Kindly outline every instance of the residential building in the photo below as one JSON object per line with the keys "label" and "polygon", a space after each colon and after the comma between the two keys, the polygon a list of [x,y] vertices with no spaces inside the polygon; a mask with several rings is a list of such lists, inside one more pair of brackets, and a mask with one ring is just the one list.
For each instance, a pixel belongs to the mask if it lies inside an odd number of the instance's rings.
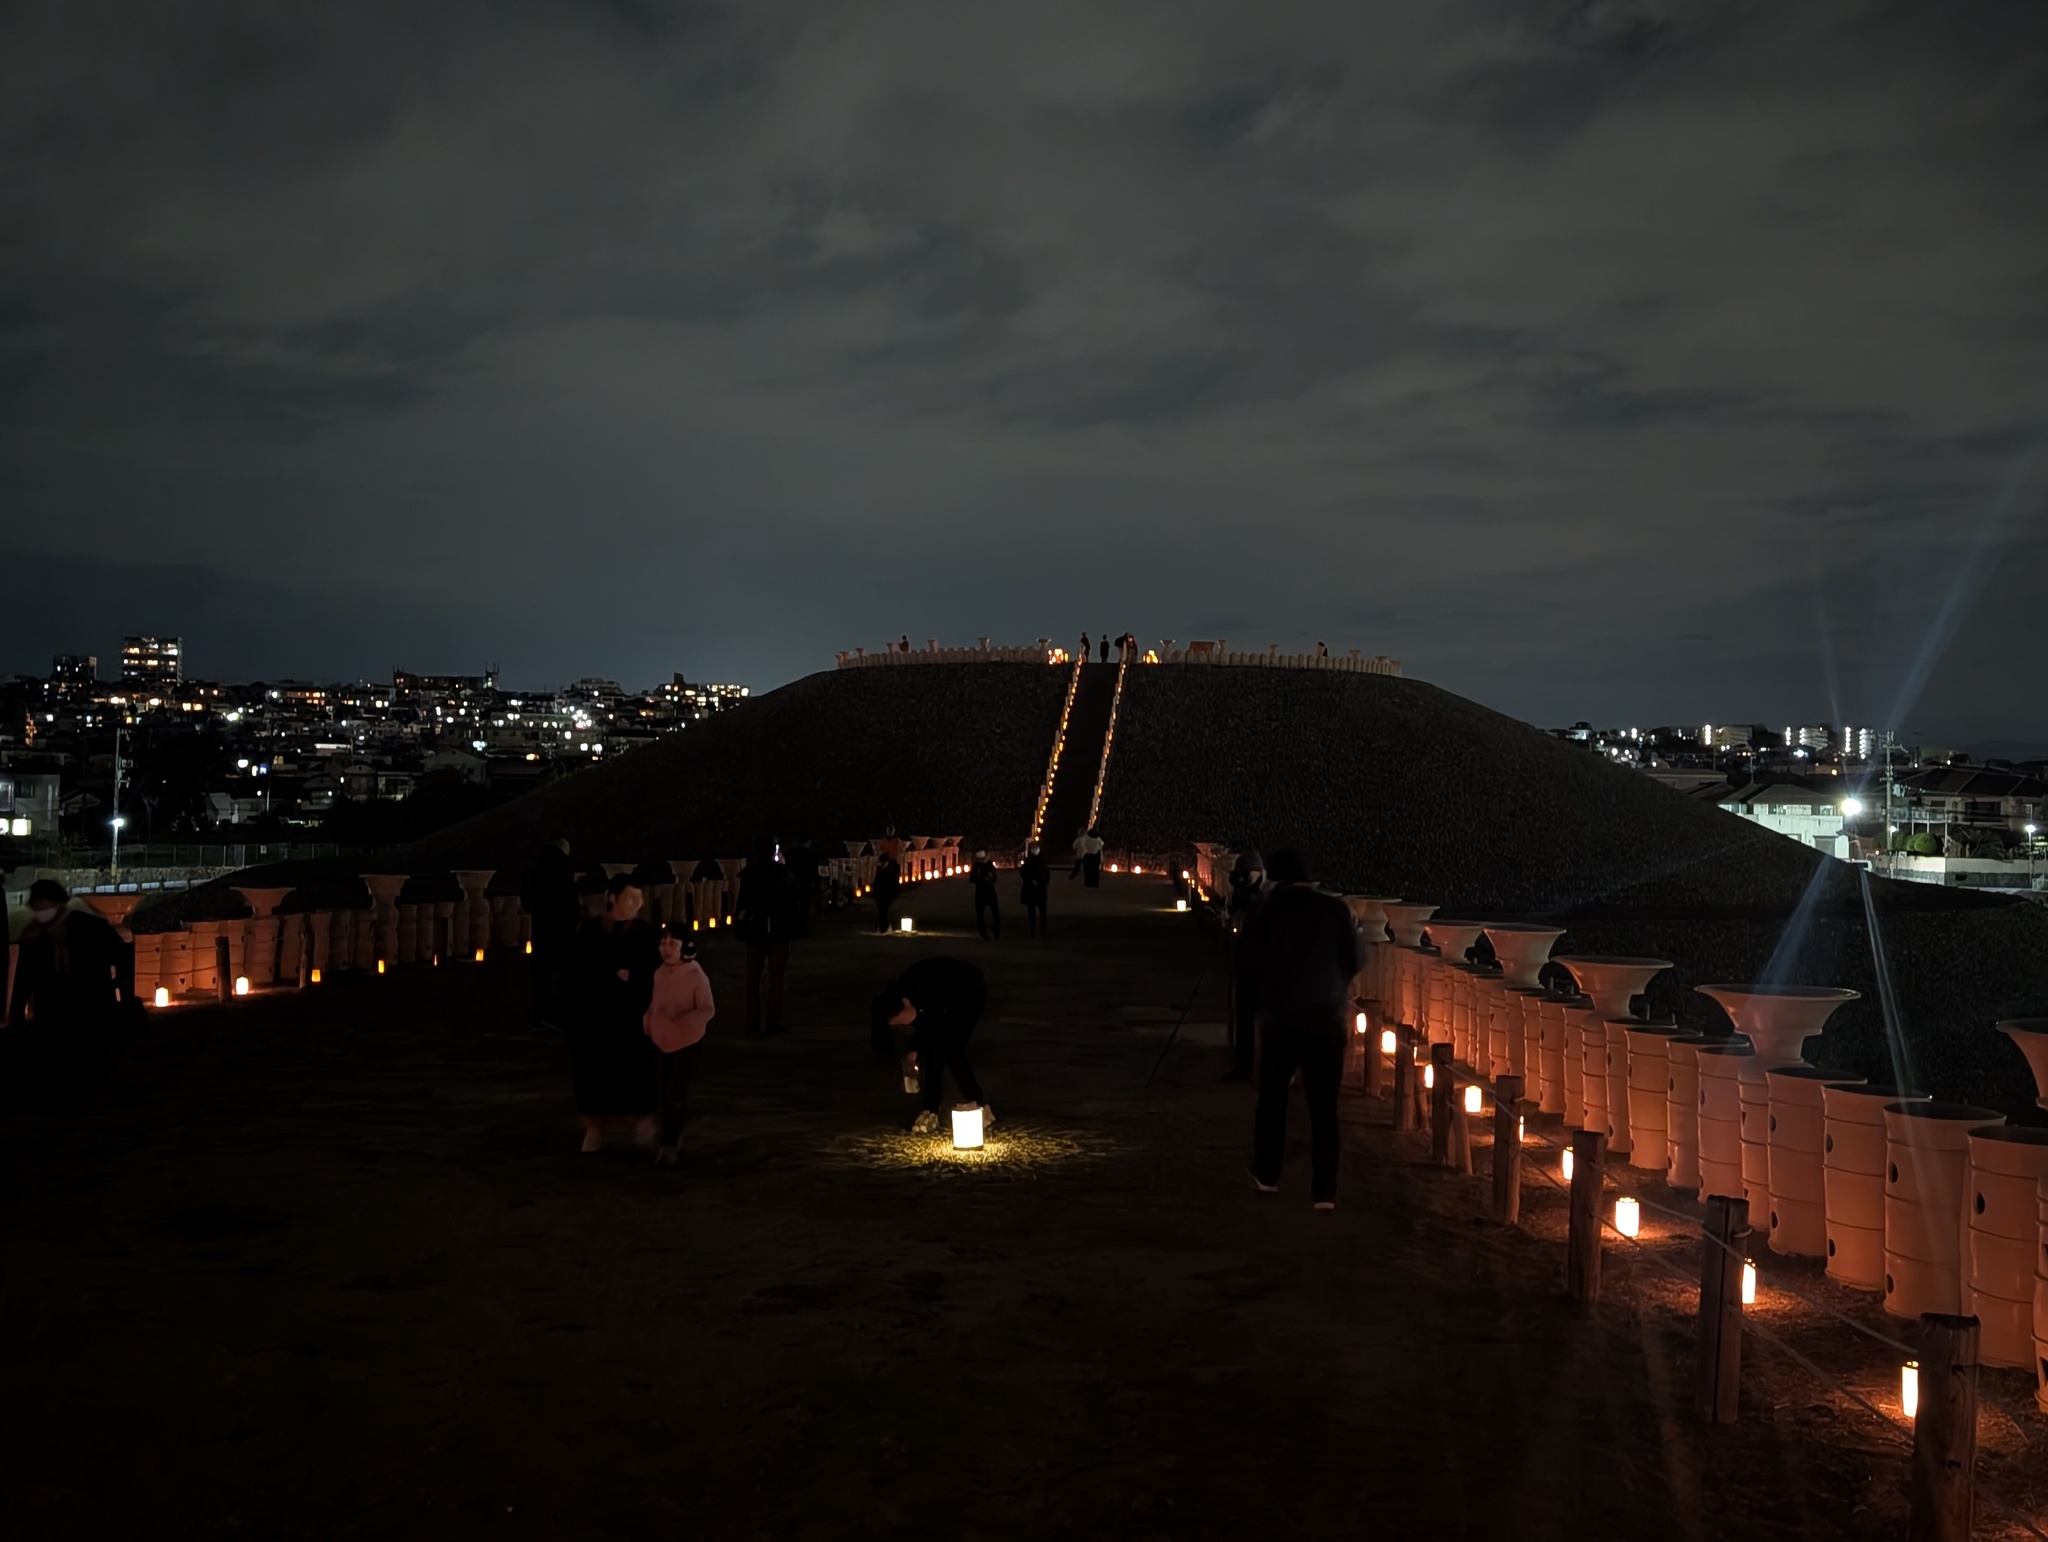
{"label": "residential building", "polygon": [[1845,794],[1841,788],[1815,790],[1790,782],[1772,782],[1716,791],[1709,789],[1701,793],[1731,813],[1845,861],[1851,856],[1848,820],[1841,807]]}
{"label": "residential building", "polygon": [[123,639],[121,679],[129,687],[157,690],[176,686],[183,678],[182,641],[175,637],[129,636]]}

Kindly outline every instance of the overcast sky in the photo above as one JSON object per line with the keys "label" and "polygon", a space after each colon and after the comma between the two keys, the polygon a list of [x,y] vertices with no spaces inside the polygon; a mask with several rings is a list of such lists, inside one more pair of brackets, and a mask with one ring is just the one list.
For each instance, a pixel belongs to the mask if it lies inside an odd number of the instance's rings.
{"label": "overcast sky", "polygon": [[17,0],[0,21],[0,668],[42,671],[54,650],[111,653],[124,630],[180,631],[198,674],[344,676],[499,666],[517,684],[604,673],[641,686],[675,671],[769,687],[888,637],[1020,640],[1089,630],[1391,653],[1424,677],[1536,722],[1855,718],[1957,740],[2048,737],[2048,196],[2048,8],[2038,4],[1203,4],[831,4],[153,5]]}

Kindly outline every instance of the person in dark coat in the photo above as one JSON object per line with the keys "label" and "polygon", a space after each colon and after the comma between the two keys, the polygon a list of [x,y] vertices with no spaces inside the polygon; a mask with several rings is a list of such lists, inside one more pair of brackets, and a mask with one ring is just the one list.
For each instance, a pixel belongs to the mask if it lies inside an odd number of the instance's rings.
{"label": "person in dark coat", "polygon": [[[776,857],[776,842],[765,836],[758,839],[753,855],[740,875],[734,926],[746,946],[745,1028],[749,1034],[779,1034],[783,1032],[784,985],[791,943],[807,935],[808,914],[799,880]],[[764,1022],[763,977],[766,981]]]}
{"label": "person in dark coat", "polygon": [[1077,858],[1076,867],[1087,888],[1099,888],[1103,864],[1103,854],[1105,847],[1097,829],[1091,826],[1076,839],[1075,848]]}
{"label": "person in dark coat", "polygon": [[878,932],[885,933],[889,930],[890,913],[899,896],[901,883],[901,871],[895,856],[884,849],[877,854],[871,886],[871,894],[877,913]]}
{"label": "person in dark coat", "polygon": [[7,1019],[23,1092],[31,1102],[61,1102],[89,1091],[105,1071],[106,1053],[118,1024],[123,946],[114,928],[97,915],[69,909],[69,893],[55,880],[37,879],[27,893],[31,919],[21,934]]}
{"label": "person in dark coat", "polygon": [[1254,1003],[1261,1046],[1252,1176],[1261,1192],[1277,1192],[1282,1172],[1289,1086],[1299,1070],[1311,1118],[1312,1198],[1317,1209],[1335,1208],[1339,1151],[1338,1100],[1352,981],[1362,965],[1357,922],[1343,900],[1313,888],[1304,859],[1294,850],[1281,850],[1272,857],[1268,871],[1274,887],[1245,924],[1240,978]]}
{"label": "person in dark coat", "polygon": [[1019,868],[1020,880],[1020,899],[1027,916],[1028,933],[1034,937],[1046,934],[1050,871],[1039,840],[1029,841]]}
{"label": "person in dark coat", "polygon": [[576,1009],[571,1038],[576,1102],[585,1127],[584,1152],[596,1152],[603,1146],[605,1121],[629,1117],[637,1121],[636,1140],[652,1145],[655,1134],[656,1082],[655,1049],[644,1028],[655,972],[661,962],[655,930],[641,915],[644,893],[626,874],[610,880],[605,914],[585,922],[576,935],[573,959],[573,996]]}
{"label": "person in dark coat", "polygon": [[1001,916],[997,891],[997,870],[986,850],[977,850],[968,874],[973,888],[977,933],[986,940],[1000,940]]}
{"label": "person in dark coat", "polygon": [[1111,644],[1108,634],[1105,632],[1102,636],[1099,643],[1100,657],[1100,662],[1106,664],[1109,660]]}
{"label": "person in dark coat", "polygon": [[806,914],[815,913],[820,907],[820,863],[809,835],[801,835],[784,854],[784,864],[797,882],[802,893]]}
{"label": "person in dark coat", "polygon": [[1225,1079],[1233,1081],[1251,1081],[1254,1068],[1256,1033],[1254,1004],[1240,977],[1243,927],[1263,899],[1265,879],[1264,860],[1256,850],[1239,853],[1228,879],[1230,890],[1227,903],[1226,934],[1230,965],[1230,1010],[1232,1066]]}
{"label": "person in dark coat", "polygon": [[910,1035],[903,1064],[906,1075],[915,1070],[919,1077],[922,1109],[912,1127],[915,1134],[939,1131],[943,1080],[949,1070],[964,1101],[981,1106],[985,1129],[994,1120],[964,1050],[987,1004],[986,984],[981,970],[957,958],[941,956],[921,960],[906,969],[895,984],[876,998],[872,1010],[876,1034],[908,1028]]}
{"label": "person in dark coat", "polygon": [[521,909],[530,917],[532,949],[530,961],[535,1021],[552,1024],[557,1017],[564,981],[572,961],[576,931],[582,919],[575,872],[570,860],[570,845],[566,836],[558,835],[540,848],[528,869],[521,887]]}

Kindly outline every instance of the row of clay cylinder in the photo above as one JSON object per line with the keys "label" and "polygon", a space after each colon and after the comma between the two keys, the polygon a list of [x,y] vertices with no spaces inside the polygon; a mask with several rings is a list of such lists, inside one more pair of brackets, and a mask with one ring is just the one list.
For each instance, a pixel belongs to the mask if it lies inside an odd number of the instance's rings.
{"label": "row of clay cylinder", "polygon": [[299,979],[302,965],[325,976],[352,969],[371,969],[379,958],[398,965],[428,962],[443,954],[469,956],[488,949],[519,950],[531,933],[517,896],[492,896],[479,908],[447,901],[397,904],[386,922],[373,909],[331,910],[224,920],[195,920],[177,932],[141,933],[134,938],[136,990],[146,1002],[160,988],[174,998],[192,991],[210,995],[217,990],[218,939],[227,939],[230,979],[247,979],[252,990]]}

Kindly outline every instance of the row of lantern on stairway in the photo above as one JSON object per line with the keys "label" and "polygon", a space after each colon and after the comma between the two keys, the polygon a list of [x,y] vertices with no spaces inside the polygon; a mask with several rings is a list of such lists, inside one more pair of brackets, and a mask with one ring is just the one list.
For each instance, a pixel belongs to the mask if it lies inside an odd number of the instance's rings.
{"label": "row of lantern on stairway", "polygon": [[[1454,1057],[1479,1075],[1522,1077],[1529,1109],[1607,1135],[1609,1152],[1681,1189],[1748,1199],[1752,1215],[1769,1218],[1768,1244],[1778,1253],[1825,1258],[1828,1276],[1847,1286],[1882,1293],[1887,1312],[1912,1320],[1929,1311],[1978,1315],[1986,1362],[2037,1368],[2048,1409],[2048,1129],[2009,1126],[1996,1110],[1949,1103],[1805,1064],[1800,1047],[1854,991],[1822,987],[1719,985],[1699,987],[1727,1010],[1735,1037],[1701,1035],[1636,1015],[1633,1002],[1667,960],[1560,956],[1579,993],[1546,990],[1538,979],[1561,928],[1436,920],[1433,906],[1352,896],[1368,948],[1355,992],[1371,1013],[1414,1029],[1420,1041],[1452,1044]],[[2048,1108],[2048,1020],[1999,1024],[2027,1052]],[[1484,966],[1464,958],[1483,932],[1498,962]]]}

